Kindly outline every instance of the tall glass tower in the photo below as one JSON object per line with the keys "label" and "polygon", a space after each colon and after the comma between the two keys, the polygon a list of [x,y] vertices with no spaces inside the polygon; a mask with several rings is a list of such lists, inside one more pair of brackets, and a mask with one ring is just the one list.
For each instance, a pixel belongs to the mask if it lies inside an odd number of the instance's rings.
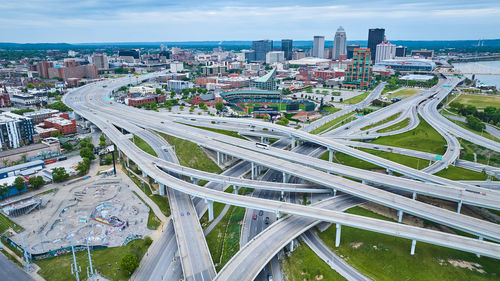
{"label": "tall glass tower", "polygon": [[341,25],[337,30],[335,34],[334,41],[333,57],[334,59],[338,59],[340,54],[341,55],[345,55],[347,54],[346,43],[346,33]]}

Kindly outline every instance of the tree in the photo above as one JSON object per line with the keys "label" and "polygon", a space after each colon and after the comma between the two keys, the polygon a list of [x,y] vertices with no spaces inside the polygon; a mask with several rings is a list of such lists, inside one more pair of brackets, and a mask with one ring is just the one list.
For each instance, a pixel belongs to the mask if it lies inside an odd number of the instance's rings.
{"label": "tree", "polygon": [[60,182],[65,180],[69,178],[69,175],[66,171],[64,167],[59,167],[57,168],[53,168],[52,171],[52,178],[54,182]]}
{"label": "tree", "polygon": [[216,103],[215,106],[218,111],[222,111],[223,107],[223,103],[219,101],[219,102]]}
{"label": "tree", "polygon": [[93,152],[89,147],[85,147],[80,150],[80,156],[83,158],[87,158],[91,160],[94,160],[95,158],[95,156]]}
{"label": "tree", "polygon": [[164,93],[163,92],[160,88],[156,88],[155,92],[156,90],[156,94],[160,95]]}
{"label": "tree", "polygon": [[127,273],[130,275],[132,275],[132,274],[139,265],[139,260],[137,256],[133,254],[128,254],[124,256],[121,261],[121,269],[122,269]]}
{"label": "tree", "polygon": [[44,185],[45,183],[45,182],[42,176],[35,176],[37,177],[33,177],[29,178],[29,182],[32,188],[37,189],[38,189]]}
{"label": "tree", "polygon": [[77,170],[79,175],[81,176],[85,175],[88,171],[90,167],[91,160],[88,158],[83,158],[83,161],[79,162],[77,166]]}
{"label": "tree", "polygon": [[14,182],[13,186],[19,191],[23,190],[24,189],[26,185],[25,184],[24,178],[20,177],[17,177]]}
{"label": "tree", "polygon": [[53,137],[57,138],[61,136],[61,135],[60,131],[57,130],[51,133],[51,137]]}
{"label": "tree", "polygon": [[104,135],[102,134],[101,133],[99,146],[102,147],[106,145],[106,139]]}
{"label": "tree", "polygon": [[486,127],[484,123],[478,118],[472,115],[468,115],[466,116],[467,126],[468,126],[472,129],[477,131],[481,131],[485,129]]}

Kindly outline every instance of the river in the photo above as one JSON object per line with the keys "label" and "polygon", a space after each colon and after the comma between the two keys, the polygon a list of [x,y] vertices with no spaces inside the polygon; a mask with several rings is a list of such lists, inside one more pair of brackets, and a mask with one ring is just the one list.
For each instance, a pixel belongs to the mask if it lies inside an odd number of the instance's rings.
{"label": "river", "polygon": [[[460,70],[464,70],[464,72],[470,72],[474,67],[474,63],[479,65],[475,68],[480,70],[477,72],[485,72],[482,69],[484,65],[487,68],[491,68],[488,72],[496,73],[500,73],[500,60],[495,61],[480,61],[476,62],[456,63],[451,64],[457,69]],[[480,81],[485,84],[494,85],[500,90],[500,75],[476,75],[476,79]],[[471,78],[471,75],[465,75],[470,78]]]}

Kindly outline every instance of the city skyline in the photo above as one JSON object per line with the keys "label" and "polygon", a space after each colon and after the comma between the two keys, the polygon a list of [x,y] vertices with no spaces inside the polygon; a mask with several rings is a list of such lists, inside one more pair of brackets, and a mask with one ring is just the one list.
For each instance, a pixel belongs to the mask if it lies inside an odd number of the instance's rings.
{"label": "city skyline", "polygon": [[[297,40],[306,40],[314,35],[324,35],[326,40],[332,40],[337,26],[342,25],[351,40],[366,40],[369,28],[383,27],[388,31],[388,37],[394,40],[444,40],[492,38],[500,38],[499,24],[500,4],[494,1],[477,1],[470,3],[463,1],[442,1],[435,3],[412,1],[401,3],[391,0],[385,1],[381,4],[364,1],[346,4],[335,1],[316,1],[314,5],[293,1],[276,1],[272,3],[261,1],[216,1],[208,3],[197,1],[166,3],[146,0],[139,2],[125,0],[117,4],[113,1],[87,1],[71,2],[56,0],[41,3],[37,1],[28,1],[0,4],[3,11],[0,28],[3,42],[16,42],[20,43],[37,42],[62,42],[73,43],[96,42],[154,42],[158,41],[257,40],[266,37],[275,40],[286,38]],[[436,24],[442,28],[436,29]]]}

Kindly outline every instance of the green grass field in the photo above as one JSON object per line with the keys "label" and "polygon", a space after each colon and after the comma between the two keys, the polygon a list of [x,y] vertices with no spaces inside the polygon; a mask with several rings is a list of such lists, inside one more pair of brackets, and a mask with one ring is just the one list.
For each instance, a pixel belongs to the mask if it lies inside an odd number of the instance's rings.
{"label": "green grass field", "polygon": [[329,129],[333,129],[341,125],[350,117],[354,115],[354,111],[350,113],[346,114],[332,120],[315,129],[310,132],[312,134],[318,134]]}
{"label": "green grass field", "polygon": [[157,155],[153,148],[146,142],[138,136],[134,135],[133,137],[133,141],[139,148],[147,153],[156,157],[157,157]]}
{"label": "green grass field", "polygon": [[358,95],[353,97],[346,100],[343,100],[342,103],[347,104],[356,104],[364,100],[370,93],[371,92],[366,92],[362,94],[360,94]]}
{"label": "green grass field", "polygon": [[[414,157],[404,155],[390,152],[375,150],[371,149],[359,148],[359,150],[399,163],[416,169],[422,169],[428,165],[428,161]],[[376,165],[354,157],[340,152],[336,152],[333,157],[333,161],[337,163],[366,170],[383,169],[382,167]],[[324,154],[320,156],[320,159],[328,161],[328,157],[329,153],[325,152]]]}
{"label": "green grass field", "polygon": [[444,138],[427,123],[424,119],[419,116],[420,122],[418,126],[414,129],[410,131],[403,133],[395,135],[381,137],[373,141],[372,143],[380,144],[405,148],[443,155],[446,150],[445,146],[446,142]]}
{"label": "green grass field", "polygon": [[181,165],[208,172],[217,173],[221,173],[222,169],[218,167],[216,163],[209,158],[206,154],[199,146],[192,142],[172,136],[160,132],[156,132],[166,139],[168,143],[169,143],[175,147],[175,151]]}
{"label": "green grass field", "polygon": [[23,228],[12,221],[7,217],[4,215],[0,213],[0,234],[4,233],[4,232],[10,228],[11,228],[16,232],[18,233],[24,230],[24,228]]}
{"label": "green grass field", "polygon": [[209,131],[226,135],[237,138],[244,139],[246,140],[247,139],[238,134],[238,132],[234,131],[227,130],[214,128],[198,126],[187,124],[183,124],[189,126],[194,127],[205,130]]}
{"label": "green grass field", "polygon": [[208,246],[217,271],[219,271],[239,249],[239,244],[241,228],[245,212],[245,208],[239,207],[231,206],[226,214],[210,233],[206,237]]}
{"label": "green grass field", "polygon": [[[318,234],[332,250],[343,257],[358,270],[374,280],[384,281],[389,280],[407,280],[411,281],[430,280],[450,281],[465,280],[497,280],[500,275],[499,260],[483,257],[479,258],[474,254],[428,244],[417,241],[415,255],[410,255],[411,242],[410,240],[348,227],[342,225],[341,242],[339,248],[334,247],[336,232],[334,224],[329,229]],[[450,264],[450,260],[456,260],[479,264],[486,273],[480,273],[474,270],[456,267]],[[353,207],[346,212],[349,213],[386,220],[390,219],[359,207]]]}
{"label": "green grass field", "polygon": [[149,196],[154,203],[158,206],[163,214],[168,217],[171,213],[169,204],[168,200],[166,196],[162,196],[158,194],[153,194]]}
{"label": "green grass field", "polygon": [[434,175],[442,177],[453,180],[486,180],[488,176],[485,174],[478,172],[458,167],[452,166],[451,165],[446,169],[444,169],[434,174]]}
{"label": "green grass field", "polygon": [[378,122],[373,124],[371,124],[360,129],[363,131],[366,130],[382,125],[386,123],[394,120],[398,118],[401,114],[401,112],[400,112],[390,116],[389,117]]}
{"label": "green grass field", "polygon": [[395,131],[406,127],[409,125],[411,119],[407,118],[403,120],[402,121],[385,128],[375,131],[378,133],[382,133]]}
{"label": "green grass field", "polygon": [[462,94],[454,101],[465,105],[472,105],[479,109],[480,108],[484,108],[490,106],[500,108],[500,96],[486,96],[478,95]]}
{"label": "green grass field", "polygon": [[331,106],[325,106],[324,105],[323,110],[328,112],[328,114],[331,114],[341,110],[340,108],[336,108]]}
{"label": "green grass field", "polygon": [[389,95],[387,95],[387,98],[392,99],[390,98],[397,97],[401,98],[403,99],[409,97],[410,97],[421,92],[421,90],[408,88],[409,89],[403,89],[393,93]]}
{"label": "green grass field", "polygon": [[315,254],[302,240],[299,245],[291,254],[290,256],[286,256],[280,263],[281,268],[284,274],[285,280],[302,281],[302,280],[311,281],[317,280],[316,277],[323,276],[323,280],[335,281],[346,280]]}
{"label": "green grass field", "polygon": [[[129,276],[125,272],[120,270],[120,264],[122,257],[129,253],[133,253],[141,259],[145,253],[148,247],[143,240],[135,240],[123,247],[116,247],[92,251],[92,262],[95,270],[102,274],[104,277],[114,281],[123,280],[128,280]],[[37,273],[47,280],[56,281],[64,281],[75,280],[75,276],[71,274],[72,255],[69,253],[49,259],[35,262],[41,269]],[[76,252],[76,259],[78,264],[82,270],[80,273],[80,280],[87,280],[87,274],[86,269],[88,266],[88,256],[86,251]]]}

